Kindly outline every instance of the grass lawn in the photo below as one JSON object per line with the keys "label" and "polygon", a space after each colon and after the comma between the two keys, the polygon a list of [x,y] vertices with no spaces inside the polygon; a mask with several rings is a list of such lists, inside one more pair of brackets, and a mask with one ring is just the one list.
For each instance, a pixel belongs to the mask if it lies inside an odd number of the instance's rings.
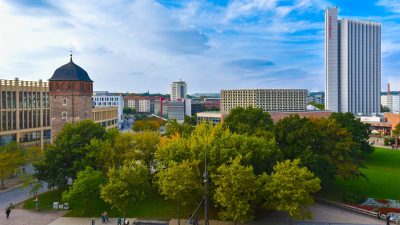
{"label": "grass lawn", "polygon": [[[174,201],[166,200],[156,192],[153,192],[148,198],[140,202],[130,204],[128,208],[127,216],[130,217],[163,219],[178,218],[177,209],[177,205]],[[110,217],[118,217],[122,215],[116,210],[111,208],[110,206],[100,199],[93,199],[93,200],[88,209],[88,213],[83,213],[84,205],[77,203],[70,203],[70,211],[64,216],[81,217],[100,217],[103,210],[107,211]],[[40,210],[51,210],[53,202],[60,202],[61,199],[59,191],[51,191],[40,195]],[[193,212],[196,206],[185,207],[181,207],[181,217],[186,218]],[[34,205],[33,198],[32,198],[24,202],[23,208],[28,209],[34,209]],[[217,218],[217,212],[213,208],[210,217],[213,218]],[[203,215],[203,209],[200,215]]]}
{"label": "grass lawn", "polygon": [[370,197],[382,199],[393,199],[400,200],[400,150],[395,150],[380,148],[375,148],[375,151],[369,157],[366,164],[367,168],[361,170],[367,176],[368,180],[362,178],[357,180],[346,180],[338,179],[329,192],[321,194],[325,197],[329,199],[338,201],[342,200],[342,196],[347,192],[360,193],[366,197]]}

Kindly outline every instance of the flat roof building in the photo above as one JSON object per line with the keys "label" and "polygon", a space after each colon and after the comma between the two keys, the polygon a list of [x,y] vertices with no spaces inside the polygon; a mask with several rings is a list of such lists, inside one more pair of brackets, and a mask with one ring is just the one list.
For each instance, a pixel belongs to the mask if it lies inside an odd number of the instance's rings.
{"label": "flat roof building", "polygon": [[308,91],[305,89],[234,89],[232,90],[221,90],[221,101],[220,106],[222,112],[227,113],[232,109],[236,107],[243,107],[245,108],[250,106],[260,108],[264,111],[297,111],[306,110],[307,104],[307,95]]}

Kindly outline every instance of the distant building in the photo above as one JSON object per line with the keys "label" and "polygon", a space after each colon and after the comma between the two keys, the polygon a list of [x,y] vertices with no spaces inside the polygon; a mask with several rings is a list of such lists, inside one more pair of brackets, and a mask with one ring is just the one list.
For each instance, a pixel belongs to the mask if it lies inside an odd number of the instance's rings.
{"label": "distant building", "polygon": [[220,103],[221,99],[219,97],[217,98],[204,98],[203,100],[203,104],[204,110],[213,111],[220,111]]}
{"label": "distant building", "polygon": [[200,112],[196,114],[197,116],[197,124],[201,124],[202,123],[205,121],[206,123],[210,123],[214,125],[225,122],[224,121],[224,119],[227,115],[227,114],[220,112]]}
{"label": "distant building", "polygon": [[236,89],[232,90],[221,90],[221,111],[227,113],[232,109],[238,107],[246,107],[250,106],[260,108],[264,111],[299,111],[306,110],[307,102],[306,100],[308,91],[305,89]]}
{"label": "distant building", "polygon": [[191,116],[196,115],[196,113],[201,112],[205,111],[204,110],[204,103],[206,102],[199,100],[201,99],[191,99]]}
{"label": "distant building", "polygon": [[371,114],[380,112],[381,66],[381,24],[374,22],[343,19],[338,20],[338,8],[328,8],[325,13],[325,101],[326,109],[336,112],[350,112],[354,114]]}
{"label": "distant building", "polygon": [[323,118],[327,118],[334,112],[328,111],[276,111],[272,112],[269,112],[274,123],[278,122],[278,121],[290,116],[291,115],[297,115],[302,118],[312,118],[316,119]]}
{"label": "distant building", "polygon": [[160,97],[160,98],[154,100],[154,114],[156,115],[164,118],[168,118],[168,101],[164,97]]}
{"label": "distant building", "polygon": [[94,107],[96,108],[111,107],[111,106],[118,107],[118,119],[120,123],[123,122],[123,112],[124,104],[123,97],[120,95],[110,95],[106,92],[101,92],[103,93],[96,92],[92,97],[92,102]]}
{"label": "distant building", "polygon": [[308,96],[307,97],[307,103],[311,103],[314,102],[320,104],[325,104],[325,100],[324,95],[310,95]]}
{"label": "distant building", "polygon": [[170,84],[171,98],[170,100],[172,101],[176,101],[180,99],[184,99],[187,98],[187,85],[185,81],[179,80],[180,81],[173,82]]}
{"label": "distant building", "polygon": [[154,102],[162,97],[156,96],[141,96],[137,95],[133,96],[129,95],[130,96],[124,96],[124,106],[127,107],[134,109],[139,113],[154,113]]}
{"label": "distant building", "polygon": [[183,100],[175,101],[168,101],[167,103],[168,119],[175,119],[180,123],[184,121],[185,115],[190,116],[191,116],[191,103],[190,99],[181,99]]}
{"label": "distant building", "polygon": [[400,112],[400,96],[398,95],[381,95],[381,105],[389,108],[390,110],[390,112]]}

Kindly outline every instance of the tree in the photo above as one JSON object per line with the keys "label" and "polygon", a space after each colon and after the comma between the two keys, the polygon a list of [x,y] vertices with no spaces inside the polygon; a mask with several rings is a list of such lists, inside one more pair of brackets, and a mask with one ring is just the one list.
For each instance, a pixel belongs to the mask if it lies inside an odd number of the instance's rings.
{"label": "tree", "polygon": [[39,191],[43,186],[43,184],[37,180],[35,176],[30,174],[22,174],[21,177],[23,181],[23,183],[22,187],[26,189],[29,189],[29,194],[34,196],[35,197],[37,196]]}
{"label": "tree", "polygon": [[133,124],[132,130],[136,132],[147,131],[159,131],[160,127],[165,124],[165,121],[162,120],[157,118],[146,118],[148,119],[138,120]]}
{"label": "tree", "polygon": [[137,202],[145,198],[146,194],[150,187],[148,182],[147,175],[147,171],[146,167],[135,161],[125,162],[121,168],[117,168],[115,167],[110,169],[107,175],[108,177],[108,182],[104,185],[101,186],[100,195],[103,200],[122,213],[124,218],[126,217],[126,213],[127,209],[129,203]]}
{"label": "tree", "polygon": [[4,180],[6,179],[17,172],[20,167],[26,162],[25,159],[25,155],[23,150],[21,146],[19,146],[16,142],[12,142],[8,144],[0,147],[0,170],[1,188],[3,189],[5,188],[4,184]]}
{"label": "tree", "polygon": [[224,164],[219,167],[216,174],[212,174],[211,177],[216,187],[214,194],[214,200],[217,205],[223,207],[219,213],[220,218],[227,220],[232,220],[236,223],[237,222],[251,221],[253,218],[256,197],[256,193],[258,189],[256,176],[254,175],[252,166],[242,166],[240,163],[241,157],[237,157],[228,165]]}
{"label": "tree", "polygon": [[397,141],[397,140],[400,136],[400,123],[398,124],[397,124],[395,128],[392,132],[393,136],[395,136],[395,142],[396,146],[398,144]]}
{"label": "tree", "polygon": [[187,125],[195,126],[197,123],[197,116],[196,114],[192,116],[185,115],[184,120],[184,124],[189,124]]}
{"label": "tree", "polygon": [[100,186],[105,180],[102,173],[99,171],[97,171],[90,167],[86,167],[85,170],[80,171],[77,175],[77,178],[73,182],[72,186],[67,190],[62,193],[62,197],[63,201],[72,202],[83,202],[85,207],[85,212],[87,212],[90,200],[99,198]]}
{"label": "tree", "polygon": [[290,218],[294,217],[295,218],[303,219],[312,217],[311,213],[306,211],[306,207],[314,203],[311,194],[320,190],[320,179],[314,176],[315,175],[305,167],[300,167],[300,160],[296,159],[292,161],[288,160],[278,163],[274,167],[274,171],[270,176],[264,175],[265,184],[263,190],[265,199],[264,206],[265,208],[288,212]]}
{"label": "tree", "polygon": [[133,108],[129,107],[124,107],[123,110],[123,114],[130,115],[137,113],[135,112],[137,111]]}
{"label": "tree", "polygon": [[382,105],[380,106],[380,110],[383,114],[383,112],[390,112],[390,108],[388,106],[384,106]]}
{"label": "tree", "polygon": [[323,103],[311,102],[309,104],[320,110],[325,110],[325,105]]}
{"label": "tree", "polygon": [[193,131],[193,127],[191,124],[187,123],[181,123],[183,124],[178,123],[176,119],[172,119],[174,120],[169,120],[166,124],[166,136],[171,136],[177,134],[177,133],[181,135],[181,136],[188,137],[191,133]]}
{"label": "tree", "polygon": [[272,130],[273,126],[273,122],[270,116],[267,112],[263,112],[260,108],[247,107],[247,108],[238,107],[231,110],[229,114],[224,120],[224,125],[228,128],[234,133],[244,134],[248,134],[253,135],[251,134],[261,135],[267,131]]}
{"label": "tree", "polygon": [[96,168],[96,161],[92,153],[88,151],[87,147],[92,139],[104,139],[106,134],[105,129],[101,126],[89,120],[85,120],[74,124],[67,123],[57,135],[53,144],[48,146],[45,152],[45,157],[44,161],[34,165],[37,170],[37,178],[40,180],[46,181],[50,187],[57,187],[62,190],[65,190],[68,186],[68,180],[74,180],[78,172],[85,169],[87,165]]}
{"label": "tree", "polygon": [[180,225],[180,209],[181,205],[185,206],[191,203],[196,202],[195,199],[200,196],[201,190],[202,190],[200,173],[198,169],[198,161],[191,161],[185,160],[180,163],[171,162],[167,168],[158,172],[156,177],[158,178],[157,183],[159,187],[160,193],[166,197],[166,199],[171,199],[176,201],[178,206],[178,224]]}

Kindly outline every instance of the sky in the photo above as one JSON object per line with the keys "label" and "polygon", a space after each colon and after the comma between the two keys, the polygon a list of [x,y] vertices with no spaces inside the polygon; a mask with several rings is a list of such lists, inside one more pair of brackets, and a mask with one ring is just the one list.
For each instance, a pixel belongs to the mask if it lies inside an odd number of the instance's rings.
{"label": "sky", "polygon": [[303,88],[312,91],[324,91],[324,10],[329,6],[338,6],[340,18],[368,20],[382,23],[382,90],[386,90],[387,81],[391,83],[391,90],[400,90],[400,0],[139,0],[0,0],[0,78],[28,80],[49,79],[57,68],[69,62],[69,55],[71,50],[74,62],[86,70],[94,83],[94,90],[143,93],[148,91],[152,93],[168,93],[170,82],[181,79],[187,82],[188,93],[209,92],[218,92],[222,89],[243,88]]}

